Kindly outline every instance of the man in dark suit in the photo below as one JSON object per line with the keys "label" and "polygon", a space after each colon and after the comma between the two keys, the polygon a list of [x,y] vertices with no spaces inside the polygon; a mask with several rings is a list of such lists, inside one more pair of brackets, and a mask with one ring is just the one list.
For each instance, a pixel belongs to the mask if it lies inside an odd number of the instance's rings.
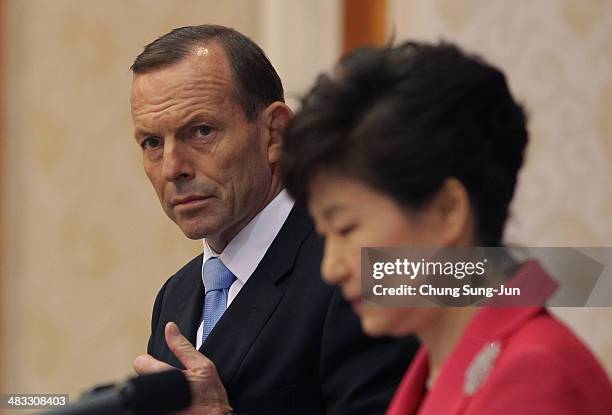
{"label": "man in dark suit", "polygon": [[154,308],[148,354],[137,358],[134,365],[139,374],[179,367],[186,370],[195,398],[189,414],[227,414],[232,406],[237,412],[249,414],[370,414],[383,413],[416,348],[414,340],[369,339],[362,333],[357,319],[338,291],[322,283],[319,272],[322,245],[307,214],[295,207],[283,189],[278,169],[283,130],[293,114],[284,101],[281,81],[262,50],[249,39],[234,30],[218,26],[205,25],[175,29],[145,47],[132,66],[134,77],[131,100],[135,137],[142,149],[145,171],[158,195],[164,211],[190,239],[203,239],[204,252],[172,276],[158,294]]}

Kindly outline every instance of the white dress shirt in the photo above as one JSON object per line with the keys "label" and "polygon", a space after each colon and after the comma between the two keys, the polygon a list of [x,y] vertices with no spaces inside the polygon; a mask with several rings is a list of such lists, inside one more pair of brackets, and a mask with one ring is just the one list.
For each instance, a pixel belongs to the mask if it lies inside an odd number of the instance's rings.
{"label": "white dress shirt", "polygon": [[[286,190],[282,190],[271,202],[248,223],[229,243],[221,253],[216,253],[204,238],[203,243],[202,283],[204,279],[204,265],[208,259],[219,256],[224,265],[232,272],[236,279],[229,288],[228,295],[227,308],[231,304],[257,267],[285,222],[295,202],[289,196]],[[202,343],[203,327],[200,323],[196,338],[196,349],[199,349]]]}

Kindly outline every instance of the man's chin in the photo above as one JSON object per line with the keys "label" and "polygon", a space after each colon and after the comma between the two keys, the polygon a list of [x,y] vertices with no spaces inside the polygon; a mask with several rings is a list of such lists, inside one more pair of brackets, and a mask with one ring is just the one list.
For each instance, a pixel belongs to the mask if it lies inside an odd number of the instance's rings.
{"label": "man's chin", "polygon": [[215,230],[211,227],[200,224],[177,222],[177,224],[185,236],[190,239],[195,240],[199,240],[207,238],[215,234]]}
{"label": "man's chin", "polygon": [[197,232],[189,233],[183,231],[184,235],[189,239],[194,240],[201,240],[206,239],[206,238],[205,234]]}

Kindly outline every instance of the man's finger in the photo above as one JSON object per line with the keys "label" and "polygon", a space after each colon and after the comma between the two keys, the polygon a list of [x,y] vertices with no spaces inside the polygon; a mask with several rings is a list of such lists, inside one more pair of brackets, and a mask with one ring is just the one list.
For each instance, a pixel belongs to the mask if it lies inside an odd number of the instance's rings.
{"label": "man's finger", "polygon": [[181,333],[177,325],[172,322],[168,322],[165,327],[165,337],[169,348],[178,359],[188,370],[193,369],[201,370],[213,365],[212,361],[211,361],[198,351],[194,347]]}
{"label": "man's finger", "polygon": [[147,354],[145,354],[137,357],[134,361],[133,365],[134,369],[138,375],[142,375],[156,373],[176,369],[172,366],[164,362],[158,360]]}

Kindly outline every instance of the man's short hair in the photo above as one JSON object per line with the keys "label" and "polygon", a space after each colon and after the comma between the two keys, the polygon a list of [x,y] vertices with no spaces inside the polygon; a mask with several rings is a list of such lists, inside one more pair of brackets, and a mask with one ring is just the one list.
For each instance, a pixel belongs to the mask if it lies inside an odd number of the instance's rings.
{"label": "man's short hair", "polygon": [[358,49],[340,61],[333,76],[322,75],[302,101],[302,106],[285,132],[283,157],[281,165],[286,186],[299,203],[307,204],[309,185],[318,172],[335,172],[355,178],[388,195],[402,206],[417,209],[430,200],[449,177],[456,177],[466,188],[476,220],[476,235],[479,244],[493,246],[500,244],[519,169],[522,164],[527,140],[525,111],[512,98],[503,73],[478,57],[467,55],[457,47],[448,43],[431,44],[408,42],[395,47]]}
{"label": "man's short hair", "polygon": [[206,25],[181,27],[173,30],[145,46],[143,52],[138,55],[130,69],[136,74],[141,74],[157,70],[179,62],[191,52],[194,46],[215,41],[219,42],[227,54],[232,71],[233,80],[238,101],[243,108],[247,120],[253,121],[261,109],[276,101],[284,101],[284,95],[282,83],[277,73],[262,49],[248,37],[231,28],[218,25]]}

